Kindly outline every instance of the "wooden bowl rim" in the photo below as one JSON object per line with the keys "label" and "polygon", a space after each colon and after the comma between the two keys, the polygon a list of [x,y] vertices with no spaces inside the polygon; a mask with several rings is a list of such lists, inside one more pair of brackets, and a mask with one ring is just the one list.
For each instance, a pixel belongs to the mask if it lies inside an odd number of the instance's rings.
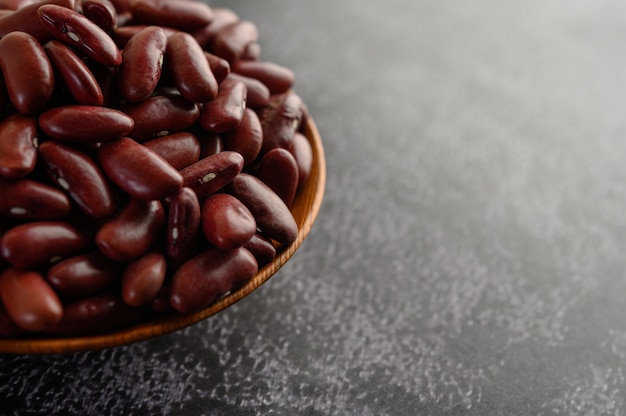
{"label": "wooden bowl rim", "polygon": [[198,312],[190,314],[182,314],[174,313],[161,316],[117,330],[100,334],[82,336],[56,337],[0,338],[0,353],[23,354],[55,354],[97,350],[130,344],[163,335],[184,328],[207,318],[234,304],[254,291],[278,271],[291,257],[301,245],[309,233],[317,217],[322,204],[326,181],[326,165],[322,141],[314,120],[309,116],[304,124],[304,134],[311,144],[313,156],[313,165],[307,182],[299,189],[292,206],[292,211],[299,228],[298,236],[292,244],[280,248],[274,260],[265,266],[249,281],[245,285]]}

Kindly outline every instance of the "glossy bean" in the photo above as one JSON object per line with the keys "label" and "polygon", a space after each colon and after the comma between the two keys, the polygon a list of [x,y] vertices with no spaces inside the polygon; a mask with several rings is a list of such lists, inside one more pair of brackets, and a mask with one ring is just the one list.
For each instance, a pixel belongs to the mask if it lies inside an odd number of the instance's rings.
{"label": "glossy bean", "polygon": [[16,267],[24,269],[48,265],[64,258],[79,254],[90,248],[93,240],[86,233],[75,226],[63,221],[36,221],[18,225],[5,232],[0,240],[0,254],[10,263]]}
{"label": "glossy bean", "polygon": [[292,92],[288,93],[273,95],[268,106],[264,108],[260,116],[261,123],[263,130],[263,143],[261,153],[263,154],[272,149],[278,147],[288,149],[292,147],[295,132],[299,129],[302,118],[302,102],[299,96]]}
{"label": "glossy bean", "polygon": [[166,26],[182,30],[192,30],[206,25],[210,23],[213,17],[213,13],[210,7],[206,4],[198,1],[180,0],[135,0],[130,3],[130,11],[137,22],[142,24]]}
{"label": "glossy bean", "polygon": [[201,210],[197,195],[190,188],[182,187],[170,200],[167,225],[166,246],[166,251],[168,259],[174,269],[191,257],[197,250],[200,234]]}
{"label": "glossy bean", "polygon": [[86,17],[97,25],[107,33],[113,30],[117,24],[117,12],[114,5],[108,0],[81,0],[82,12]]}
{"label": "glossy bean", "polygon": [[253,254],[260,268],[264,266],[274,259],[276,255],[276,249],[274,245],[271,240],[264,236],[260,234],[256,233],[244,247]]}
{"label": "glossy bean", "polygon": [[165,59],[164,63],[176,86],[183,97],[192,102],[201,103],[210,101],[216,97],[218,90],[218,84],[202,49],[191,35],[185,32],[178,32],[169,36]]}
{"label": "glossy bean", "polygon": [[64,141],[83,142],[89,142],[93,143],[116,140],[130,132],[134,126],[134,120],[124,112],[111,108],[98,106],[78,105],[68,105],[50,109],[42,113],[39,117],[39,126],[46,135],[52,138]]}
{"label": "glossy bean", "polygon": [[112,39],[103,29],[83,15],[75,11],[64,7],[53,5],[42,5],[37,11],[38,18],[54,38],[86,54],[89,58],[102,65],[108,67],[115,67],[120,65],[122,61],[121,53]]}
{"label": "glossy bean", "polygon": [[290,244],[296,240],[298,233],[298,227],[292,214],[280,197],[259,179],[249,174],[241,173],[229,183],[228,188],[229,192],[240,200],[248,208],[255,218],[258,227],[265,236],[284,244]]}
{"label": "glossy bean", "polygon": [[266,153],[260,161],[256,176],[275,192],[283,201],[287,206],[291,206],[296,193],[299,181],[299,172],[298,165],[292,153],[286,149],[280,148],[275,148]]}
{"label": "glossy bean", "polygon": [[122,51],[123,60],[117,78],[117,87],[120,95],[130,102],[140,102],[146,99],[152,94],[160,80],[164,56],[167,45],[167,35],[162,28],[155,26],[148,26],[132,36]]}
{"label": "glossy bean", "polygon": [[0,122],[0,176],[9,179],[16,179],[23,178],[34,170],[37,158],[37,123],[35,118],[18,114],[14,114]]}
{"label": "glossy bean", "polygon": [[255,161],[261,150],[263,139],[263,133],[260,121],[256,113],[250,109],[246,109],[241,122],[237,128],[232,131],[227,133],[222,136],[225,150],[235,151],[241,154],[244,159],[244,166],[249,166]]}
{"label": "glossy bean", "polygon": [[54,73],[50,62],[42,46],[36,38],[24,32],[12,32],[0,39],[0,70],[3,74],[7,89],[8,97],[15,108],[22,114],[34,114],[38,112],[50,101],[54,88]]}
{"label": "glossy bean", "polygon": [[75,7],[75,0],[44,0],[34,2],[21,8],[10,14],[0,17],[0,37],[3,37],[12,32],[25,32],[35,37],[40,43],[44,43],[53,37],[37,17],[37,11],[40,6],[48,4],[58,5],[73,10]]}
{"label": "glossy bean", "polygon": [[191,33],[203,49],[207,49],[213,36],[224,27],[237,22],[239,18],[235,12],[230,9],[214,7],[212,9],[213,13],[213,17],[210,23],[202,27],[191,32]]}
{"label": "glossy bean", "polygon": [[122,269],[122,265],[109,259],[97,251],[72,257],[65,259],[54,265],[47,272],[46,279],[58,294],[69,297],[83,297],[95,294],[111,286],[119,279],[119,275]]}
{"label": "glossy bean", "polygon": [[143,145],[160,156],[176,169],[181,170],[190,165],[198,161],[200,157],[201,147],[198,138],[193,134],[189,132],[179,132],[150,140],[142,143]]}
{"label": "glossy bean", "polygon": [[39,146],[39,154],[44,162],[49,175],[71,198],[85,214],[98,218],[108,217],[113,214],[116,209],[115,198],[111,187],[100,169],[89,156],[73,147],[52,140],[48,140]]}
{"label": "glossy bean", "polygon": [[146,140],[152,138],[174,133],[184,130],[193,125],[199,117],[200,113],[198,106],[182,97],[174,95],[158,95],[151,97],[140,103],[123,107],[122,110],[130,116],[135,121],[135,125],[129,136],[136,140]]}
{"label": "glossy bean", "polygon": [[41,274],[35,271],[10,268],[0,273],[0,299],[12,321],[20,328],[30,331],[42,331],[56,324],[62,319],[63,309],[59,298],[46,282]]}
{"label": "glossy bean", "polygon": [[132,199],[116,218],[105,223],[98,231],[95,238],[96,245],[103,254],[111,259],[118,261],[128,261],[136,259],[146,253],[155,242],[164,228],[165,222],[165,215],[163,207],[159,201],[144,201]]}
{"label": "glossy bean", "polygon": [[174,193],[182,186],[183,180],[181,174],[159,155],[146,147],[129,138],[123,138],[115,141],[103,143],[100,147],[98,153],[98,159],[103,170],[114,183],[132,197],[143,200],[157,200],[162,199]]}
{"label": "glossy bean", "polygon": [[131,306],[139,307],[147,304],[154,300],[158,294],[164,282],[166,273],[166,262],[165,258],[161,253],[155,252],[151,252],[128,264],[125,268],[122,275],[122,297],[125,303]]}
{"label": "glossy bean", "polygon": [[205,51],[204,54],[206,58],[210,68],[218,84],[220,84],[227,78],[230,73],[230,66],[229,62],[215,55]]}
{"label": "glossy bean", "polygon": [[233,250],[227,251],[216,249],[210,249],[190,259],[179,268],[172,278],[170,297],[170,304],[177,310],[184,313],[197,311],[213,303],[220,297],[237,288],[254,276],[259,268],[254,257],[250,252],[243,248],[238,248]]}
{"label": "glossy bean", "polygon": [[201,111],[200,120],[201,125],[205,130],[221,133],[232,131],[240,124],[246,109],[246,104],[247,90],[245,84],[239,81],[227,78],[219,87],[218,93],[214,99],[204,105]]}
{"label": "glossy bean", "polygon": [[200,200],[205,198],[221,189],[240,173],[243,168],[243,158],[238,152],[224,151],[200,160],[184,169],[180,172],[183,177],[183,185],[192,189],[198,196]]}
{"label": "glossy bean", "polygon": [[[112,38],[119,49],[122,50],[124,49],[132,37],[141,31],[150,26],[151,25],[128,24],[126,25],[118,25],[111,34]],[[160,27],[166,34],[168,36],[176,32],[177,30],[172,28],[166,27]]]}
{"label": "glossy bean", "polygon": [[258,80],[268,87],[270,94],[278,94],[286,92],[292,87],[295,81],[295,73],[290,69],[272,62],[265,61],[245,60],[237,60],[231,67],[232,71],[241,75],[253,78]]}
{"label": "glossy bean", "polygon": [[202,208],[202,228],[204,235],[208,241],[216,247],[223,250],[229,250],[244,246],[256,233],[256,223],[254,218],[248,208],[236,198],[231,195],[223,193],[219,193],[210,196],[203,201]]}
{"label": "glossy bean", "polygon": [[217,133],[205,131],[203,130],[201,135],[199,137],[201,148],[200,159],[216,154],[224,150],[223,142],[221,136]]}
{"label": "glossy bean", "polygon": [[258,42],[258,30],[255,24],[247,20],[240,20],[227,25],[221,28],[211,39],[209,50],[213,53],[231,62],[233,62],[245,55],[247,45]]}
{"label": "glossy bean", "polygon": [[289,150],[292,152],[298,165],[298,170],[299,186],[306,182],[312,169],[313,161],[313,154],[312,147],[308,139],[301,132],[295,132],[294,137],[293,144]]}
{"label": "glossy bean", "polygon": [[247,93],[247,106],[254,109],[258,108],[262,108],[269,104],[270,96],[270,90],[260,81],[249,77],[234,73],[231,71],[227,77],[242,82],[246,85]]}
{"label": "glossy bean", "polygon": [[3,196],[0,199],[0,215],[23,219],[34,219],[39,220],[59,218],[68,215],[71,211],[71,206],[68,198],[64,193],[53,187],[45,184],[28,179],[24,179],[13,181],[8,181],[0,179],[0,194]]}
{"label": "glossy bean", "polygon": [[57,79],[61,81],[73,97],[79,104],[101,106],[104,102],[103,94],[99,85],[96,79],[83,60],[79,58],[73,50],[59,41],[51,40],[44,45],[44,49],[55,71]]}

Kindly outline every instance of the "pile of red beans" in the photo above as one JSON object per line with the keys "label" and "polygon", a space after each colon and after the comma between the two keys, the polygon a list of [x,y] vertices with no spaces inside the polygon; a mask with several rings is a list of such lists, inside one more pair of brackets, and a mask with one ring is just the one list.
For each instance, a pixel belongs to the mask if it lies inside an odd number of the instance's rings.
{"label": "pile of red beans", "polygon": [[112,330],[158,313],[199,311],[245,283],[276,256],[276,248],[296,241],[298,229],[290,208],[297,190],[310,174],[313,149],[302,131],[307,112],[302,100],[293,92],[294,74],[290,69],[261,59],[257,26],[227,9],[192,0],[0,0],[0,233],[0,336],[87,334]]}

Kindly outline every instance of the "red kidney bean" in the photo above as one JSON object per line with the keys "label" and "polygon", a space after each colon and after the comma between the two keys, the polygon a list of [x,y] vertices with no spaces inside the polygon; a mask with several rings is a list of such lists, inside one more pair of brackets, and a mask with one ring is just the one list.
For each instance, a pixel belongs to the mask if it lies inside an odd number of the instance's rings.
{"label": "red kidney bean", "polygon": [[46,135],[52,138],[65,141],[84,142],[89,142],[93,143],[120,139],[132,130],[134,126],[134,120],[126,114],[116,109],[98,106],[78,105],[68,105],[50,109],[39,115],[39,126]]}
{"label": "red kidney bean", "polygon": [[263,143],[261,153],[263,154],[272,149],[278,147],[288,149],[293,145],[293,139],[295,132],[299,129],[302,118],[302,102],[299,96],[292,92],[271,96],[269,105],[263,109],[260,118],[263,131]]}
{"label": "red kidney bean", "polygon": [[28,179],[24,179],[13,181],[8,181],[0,179],[0,194],[3,196],[0,199],[0,215],[24,219],[38,219],[38,220],[59,218],[68,215],[71,210],[70,202],[67,196],[57,189],[45,184]]}
{"label": "red kidney bean", "polygon": [[169,36],[167,48],[165,54],[165,65],[175,84],[181,95],[190,101],[198,103],[210,101],[217,95],[218,89],[218,84],[212,72],[204,52],[192,36],[185,32],[177,32]]}
{"label": "red kidney bean", "polygon": [[258,39],[258,31],[256,25],[250,21],[246,20],[241,20],[227,25],[223,27],[212,37],[209,48],[210,52],[222,57],[231,63],[244,56],[246,49],[249,44],[257,43]]}
{"label": "red kidney bean", "polygon": [[44,26],[54,38],[81,51],[96,62],[104,66],[108,66],[115,67],[120,65],[122,61],[121,53],[112,39],[107,33],[96,24],[83,15],[75,11],[61,6],[51,5],[42,5],[37,11],[37,15]]}
{"label": "red kidney bean", "polygon": [[129,12],[131,8],[130,4],[132,0],[111,0],[111,2],[114,6],[118,14],[123,13]]}
{"label": "red kidney bean", "polygon": [[143,143],[143,145],[160,156],[176,169],[181,170],[190,165],[196,162],[200,159],[201,147],[198,138],[193,134],[189,132],[179,132],[150,140]]}
{"label": "red kidney bean", "polygon": [[98,231],[95,238],[96,245],[103,254],[111,259],[118,261],[128,261],[136,259],[146,253],[153,245],[164,228],[165,222],[165,213],[163,207],[159,201],[146,201],[131,199],[127,205],[116,218],[105,223]]}
{"label": "red kidney bean", "polygon": [[16,267],[23,269],[44,266],[70,256],[76,255],[89,249],[92,244],[92,240],[86,233],[69,223],[61,221],[37,221],[18,225],[6,231],[0,240],[0,254],[10,263]]}
{"label": "red kidney bean", "polygon": [[217,96],[212,100],[204,105],[201,111],[200,120],[200,124],[205,130],[222,133],[234,130],[240,123],[246,108],[246,99],[247,91],[245,86],[242,82],[227,78],[220,86]]}
{"label": "red kidney bean", "polygon": [[246,85],[247,91],[247,106],[251,108],[262,108],[269,104],[270,96],[270,91],[261,81],[231,72],[227,77],[242,82]]}
{"label": "red kidney bean", "polygon": [[129,136],[136,140],[140,141],[181,131],[193,125],[199,117],[200,113],[198,106],[182,97],[175,95],[161,95],[157,96],[153,96],[140,103],[123,107],[122,110],[130,116],[135,121],[135,125]]}
{"label": "red kidney bean", "polygon": [[160,290],[165,279],[166,271],[166,262],[165,258],[161,253],[155,252],[151,252],[128,264],[125,268],[122,277],[122,296],[125,303],[131,306],[139,307],[148,304],[156,298]]}
{"label": "red kidney bean", "polygon": [[209,196],[202,204],[202,229],[205,236],[209,242],[219,249],[228,250],[243,246],[249,242],[252,237],[256,234],[256,223],[254,218],[246,206],[236,198],[228,194],[220,193]]}
{"label": "red kidney bean", "polygon": [[257,261],[259,268],[264,266],[274,259],[276,255],[276,249],[271,240],[264,236],[256,233],[244,247],[253,254]]}
{"label": "red kidney bean", "polygon": [[183,187],[177,193],[173,195],[170,201],[167,226],[166,245],[166,251],[168,259],[174,268],[177,267],[196,253],[200,234],[201,210],[197,195],[189,188]]}
{"label": "red kidney bean", "polygon": [[286,244],[290,244],[296,240],[298,232],[298,227],[292,214],[280,197],[259,179],[249,174],[241,173],[229,183],[228,188],[229,192],[236,197],[248,208],[255,218],[258,227],[264,235],[281,243]]}
{"label": "red kidney bean", "polygon": [[137,22],[141,24],[156,25],[165,26],[183,30],[192,30],[209,24],[213,18],[213,12],[207,4],[198,1],[180,0],[135,0],[130,3],[130,11]]}
{"label": "red kidney bean", "polygon": [[[114,30],[111,35],[118,48],[121,50],[125,48],[129,40],[135,35],[144,29],[151,25],[128,24],[123,26],[119,25]],[[167,37],[168,36],[178,31],[172,28],[164,27],[160,27],[165,33]]]}
{"label": "red kidney bean", "polygon": [[1,1],[0,2],[0,9],[16,10],[31,4],[35,2],[37,0],[3,0]]}
{"label": "red kidney bean", "polygon": [[44,49],[55,71],[56,77],[61,79],[72,96],[79,104],[100,106],[104,104],[103,94],[99,85],[96,79],[82,59],[75,54],[72,49],[58,41],[51,40],[44,45]]}
{"label": "red kidney bean", "polygon": [[289,150],[292,152],[298,165],[298,170],[299,186],[306,182],[311,172],[313,161],[313,154],[311,145],[307,138],[301,132],[295,132],[294,137],[293,144]]}
{"label": "red kidney bean", "polygon": [[198,196],[200,200],[205,198],[221,189],[240,173],[243,168],[243,158],[238,152],[224,151],[200,160],[184,169],[180,172],[183,177],[183,185],[192,189]]}
{"label": "red kidney bean", "polygon": [[82,12],[86,17],[97,25],[107,33],[112,31],[117,26],[117,12],[114,5],[108,0],[81,0]]}
{"label": "red kidney bean", "polygon": [[3,37],[12,32],[25,32],[35,37],[39,42],[44,43],[52,38],[51,34],[39,20],[37,16],[37,11],[40,6],[48,4],[54,4],[71,9],[75,9],[75,0],[45,0],[43,1],[37,1],[31,4],[24,6],[12,13],[1,17],[0,20],[0,37]]}
{"label": "red kidney bean", "polygon": [[241,60],[253,60],[255,61],[260,59],[261,53],[261,47],[259,43],[255,42],[250,42],[246,47],[242,56],[241,55]]}
{"label": "red kidney bean", "polygon": [[30,270],[21,270],[17,268],[10,268],[0,273],[0,299],[11,319],[16,325],[25,330],[32,331],[43,331],[59,322],[62,318],[63,310],[59,298],[46,282],[40,273]]}
{"label": "red kidney bean", "polygon": [[84,213],[93,217],[100,218],[107,217],[113,214],[116,209],[114,194],[109,184],[100,169],[92,159],[84,153],[74,148],[56,141],[50,140],[39,145],[39,154],[45,163],[49,175],[72,199]]}
{"label": "red kidney bean", "polygon": [[25,177],[34,170],[37,157],[37,122],[35,118],[18,114],[14,114],[0,122],[0,176],[9,179],[17,179]]}
{"label": "red kidney bean", "polygon": [[249,280],[257,272],[258,268],[255,258],[250,252],[243,248],[239,248],[228,251],[216,249],[210,249],[190,259],[179,268],[174,275],[171,282],[170,304],[177,310],[182,313],[197,311],[209,305],[225,294]]}
{"label": "red kidney bean", "polygon": [[235,12],[229,9],[223,8],[212,8],[213,13],[213,17],[210,23],[202,27],[191,32],[191,33],[203,49],[207,49],[213,36],[224,27],[228,25],[239,21],[239,18]]}
{"label": "red kidney bean", "polygon": [[105,292],[70,302],[63,307],[63,316],[60,322],[46,329],[46,332],[53,334],[76,335],[83,335],[103,332],[126,326],[135,321],[140,317],[145,308],[131,307],[124,302],[120,294],[112,291],[105,291]]}
{"label": "red kidney bean", "polygon": [[0,69],[4,77],[9,98],[14,107],[22,114],[34,114],[40,111],[51,99],[55,83],[53,70],[44,50],[38,40],[31,35],[23,32],[12,32],[0,39]]}
{"label": "red kidney bean", "polygon": [[241,154],[244,159],[244,166],[250,166],[256,159],[260,152],[263,141],[263,133],[260,121],[256,113],[250,109],[246,109],[241,122],[237,128],[232,131],[227,133],[222,136],[225,150],[235,151]]}
{"label": "red kidney bean", "polygon": [[71,297],[83,297],[95,294],[111,286],[117,281],[122,270],[122,265],[109,259],[99,252],[93,252],[72,257],[63,260],[51,267],[46,274],[46,279],[59,295]]}
{"label": "red kidney bean", "polygon": [[151,301],[149,306],[151,311],[158,314],[162,314],[175,311],[171,305],[169,301],[170,289],[170,282],[167,278],[163,283],[158,293],[155,298]]}
{"label": "red kidney bean", "polygon": [[222,140],[219,134],[212,132],[205,131],[203,130],[200,137],[201,150],[200,159],[202,159],[214,154],[216,154],[224,150]]}
{"label": "red kidney bean", "polygon": [[280,148],[275,148],[266,153],[261,159],[256,176],[273,190],[283,201],[287,206],[291,206],[295,196],[299,182],[298,173],[298,165],[292,153],[286,149]]}
{"label": "red kidney bean", "polygon": [[206,58],[210,68],[218,84],[221,84],[228,76],[230,72],[230,66],[229,62],[221,58],[206,51],[203,52]]}
{"label": "red kidney bean", "polygon": [[141,30],[130,38],[122,53],[123,61],[118,73],[117,86],[120,95],[131,102],[140,102],[146,99],[152,94],[160,80],[164,56],[167,45],[167,35],[162,28],[155,26],[148,26]]}
{"label": "red kidney bean", "polygon": [[271,62],[264,61],[242,60],[237,60],[231,66],[232,71],[241,75],[256,79],[262,82],[269,90],[271,95],[287,92],[293,85],[295,81],[295,74],[291,69]]}
{"label": "red kidney bean", "polygon": [[157,200],[162,199],[174,193],[182,186],[183,180],[181,174],[159,155],[153,151],[129,138],[123,138],[115,141],[103,143],[100,147],[98,153],[98,159],[102,168],[109,178],[119,187],[132,197],[143,200]]}

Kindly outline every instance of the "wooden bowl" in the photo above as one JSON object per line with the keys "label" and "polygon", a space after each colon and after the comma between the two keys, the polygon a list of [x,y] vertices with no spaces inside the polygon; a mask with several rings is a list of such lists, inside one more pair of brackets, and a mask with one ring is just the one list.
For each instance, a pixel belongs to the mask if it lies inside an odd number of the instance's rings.
{"label": "wooden bowl", "polygon": [[309,233],[321,207],[325,187],[326,175],[325,158],[321,138],[313,120],[308,117],[304,133],[311,144],[313,152],[313,166],[307,182],[299,189],[292,206],[292,212],[299,228],[298,237],[291,245],[279,248],[277,255],[272,262],[263,267],[255,276],[242,287],[202,310],[191,314],[182,314],[174,313],[153,318],[115,331],[93,335],[66,337],[26,336],[22,338],[0,338],[0,353],[29,354],[42,354],[63,353],[102,349],[129,344],[159,336],[188,326],[207,318],[228,307],[251,293],[278,271],[290,258],[300,246]]}

